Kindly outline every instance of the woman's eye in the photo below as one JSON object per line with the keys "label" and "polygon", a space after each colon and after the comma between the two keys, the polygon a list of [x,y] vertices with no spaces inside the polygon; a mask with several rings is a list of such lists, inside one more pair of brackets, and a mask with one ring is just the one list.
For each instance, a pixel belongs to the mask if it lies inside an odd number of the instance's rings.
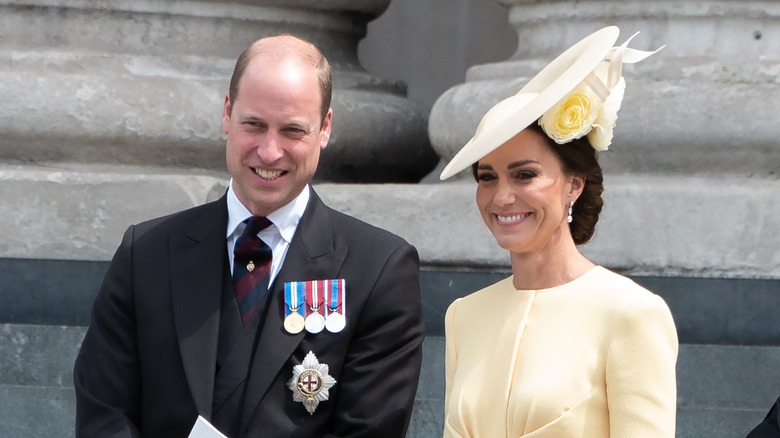
{"label": "woman's eye", "polygon": [[516,174],[516,178],[524,180],[527,179],[531,179],[535,177],[537,175],[533,172],[527,171],[522,171],[524,172],[519,172]]}
{"label": "woman's eye", "polygon": [[491,174],[485,173],[481,174],[478,174],[477,178],[479,182],[480,181],[491,181],[495,179],[495,176]]}

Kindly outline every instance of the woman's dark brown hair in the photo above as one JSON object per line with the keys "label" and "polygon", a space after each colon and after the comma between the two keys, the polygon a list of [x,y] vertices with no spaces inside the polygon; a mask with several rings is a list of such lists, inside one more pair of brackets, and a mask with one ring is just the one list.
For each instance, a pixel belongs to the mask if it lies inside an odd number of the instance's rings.
{"label": "woman's dark brown hair", "polygon": [[[547,135],[537,123],[533,123],[528,128],[540,134],[546,141],[548,146],[561,163],[564,173],[571,175],[581,175],[585,177],[585,184],[581,195],[574,204],[572,215],[573,219],[569,225],[575,244],[580,245],[588,242],[593,236],[598,219],[603,206],[603,174],[597,158],[597,154],[595,150],[590,144],[586,136],[562,145],[556,143],[551,139]],[[473,177],[477,180],[477,163],[473,163],[472,168]]]}

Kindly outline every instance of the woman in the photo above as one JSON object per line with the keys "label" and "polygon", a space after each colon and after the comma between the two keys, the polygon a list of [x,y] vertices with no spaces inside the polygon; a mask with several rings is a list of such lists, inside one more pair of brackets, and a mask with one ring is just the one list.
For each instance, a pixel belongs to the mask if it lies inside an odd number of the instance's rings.
{"label": "woman", "polygon": [[483,219],[499,245],[509,251],[513,276],[451,303],[446,315],[446,360],[445,437],[674,437],[676,409],[675,367],[678,343],[672,315],[662,299],[628,279],[591,262],[577,250],[592,237],[602,206],[602,175],[595,151],[608,148],[624,88],[621,67],[625,62],[637,62],[655,53],[627,49],[627,42],[613,49],[619,30],[611,26],[586,37],[548,65],[517,94],[497,104],[484,116],[473,138],[443,170],[442,180],[470,166],[477,182],[476,203]]}

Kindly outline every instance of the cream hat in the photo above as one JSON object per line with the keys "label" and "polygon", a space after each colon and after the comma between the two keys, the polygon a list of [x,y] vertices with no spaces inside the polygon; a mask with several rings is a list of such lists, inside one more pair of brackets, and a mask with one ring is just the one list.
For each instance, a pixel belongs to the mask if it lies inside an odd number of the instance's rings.
{"label": "cream hat", "polygon": [[622,64],[639,62],[662,49],[650,52],[628,49],[627,46],[633,36],[619,47],[613,47],[619,35],[619,29],[613,25],[597,31],[578,42],[552,61],[514,95],[493,106],[481,120],[474,135],[447,165],[439,176],[442,181],[468,167],[514,137],[518,133],[538,120],[547,135],[559,144],[587,135],[590,142],[597,150],[606,150],[612,140],[612,131],[622,99],[625,83],[622,77]]}

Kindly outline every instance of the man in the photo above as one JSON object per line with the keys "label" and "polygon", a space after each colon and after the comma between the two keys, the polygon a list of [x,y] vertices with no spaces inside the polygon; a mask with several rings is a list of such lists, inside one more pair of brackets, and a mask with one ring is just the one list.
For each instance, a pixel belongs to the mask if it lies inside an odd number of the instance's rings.
{"label": "man", "polygon": [[780,407],[780,397],[779,397],[772,406],[761,423],[751,430],[745,438],[780,438],[780,421],[778,418],[778,407]]}
{"label": "man", "polygon": [[[128,228],[113,259],[94,304],[92,320],[73,369],[77,406],[77,437],[186,437],[200,415],[229,437],[403,437],[408,426],[420,371],[423,331],[417,251],[404,240],[326,207],[309,185],[331,132],[331,79],[329,63],[312,44],[287,34],[255,41],[239,57],[224,104],[222,127],[227,136],[226,158],[231,180],[228,192],[220,200]],[[248,263],[241,250],[249,240],[271,257],[251,255]],[[252,216],[271,224],[257,233],[245,220]],[[252,281],[248,290],[243,282],[259,272],[260,278]]]}

